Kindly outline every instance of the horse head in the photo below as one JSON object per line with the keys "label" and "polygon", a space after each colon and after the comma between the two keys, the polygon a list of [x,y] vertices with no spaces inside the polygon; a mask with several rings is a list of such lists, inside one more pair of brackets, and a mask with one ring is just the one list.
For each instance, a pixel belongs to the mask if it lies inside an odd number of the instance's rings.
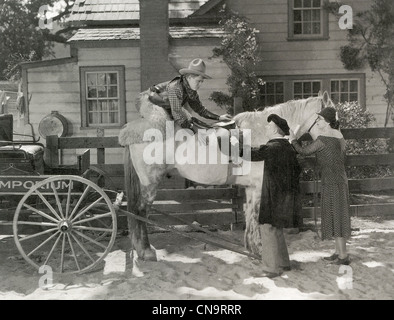
{"label": "horse head", "polygon": [[252,133],[252,145],[258,146],[267,142],[267,138],[265,134],[265,127],[267,124],[267,119],[270,114],[276,114],[283,118],[287,121],[290,128],[296,133],[296,137],[299,138],[306,133],[317,117],[317,113],[321,111],[324,108],[333,105],[333,103],[330,98],[328,92],[324,92],[315,97],[305,98],[307,99],[292,100],[266,108],[262,111],[243,112],[235,116],[234,120],[238,128],[243,129],[251,129]]}

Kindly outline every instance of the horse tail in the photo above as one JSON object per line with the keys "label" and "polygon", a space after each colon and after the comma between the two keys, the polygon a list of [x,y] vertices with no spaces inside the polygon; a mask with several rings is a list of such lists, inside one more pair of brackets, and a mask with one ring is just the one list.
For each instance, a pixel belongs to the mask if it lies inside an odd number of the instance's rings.
{"label": "horse tail", "polygon": [[125,188],[127,200],[127,211],[134,212],[138,211],[138,204],[141,194],[140,181],[133,163],[130,152],[130,148],[126,145],[124,155],[124,164]]}

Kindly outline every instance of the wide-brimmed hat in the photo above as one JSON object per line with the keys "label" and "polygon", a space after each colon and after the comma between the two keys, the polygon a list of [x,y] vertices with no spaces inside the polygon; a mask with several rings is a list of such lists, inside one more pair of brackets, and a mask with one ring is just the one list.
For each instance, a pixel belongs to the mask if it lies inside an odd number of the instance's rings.
{"label": "wide-brimmed hat", "polygon": [[325,107],[321,112],[317,113],[317,114],[321,116],[329,123],[333,123],[338,120],[337,111],[332,107]]}
{"label": "wide-brimmed hat", "polygon": [[206,66],[203,60],[201,59],[193,59],[195,60],[191,61],[188,67],[189,68],[184,68],[178,71],[182,75],[189,74],[193,74],[202,76],[207,79],[213,79],[205,73],[206,71]]}
{"label": "wide-brimmed hat", "polygon": [[286,120],[275,114],[272,114],[268,116],[267,121],[269,122],[273,121],[283,132],[285,135],[289,135],[290,134],[289,129],[290,129]]}

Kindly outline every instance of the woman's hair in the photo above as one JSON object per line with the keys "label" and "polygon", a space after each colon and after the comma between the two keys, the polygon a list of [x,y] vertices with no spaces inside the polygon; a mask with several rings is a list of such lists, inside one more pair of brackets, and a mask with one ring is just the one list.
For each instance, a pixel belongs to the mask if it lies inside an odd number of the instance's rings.
{"label": "woman's hair", "polygon": [[340,122],[338,120],[334,120],[334,121],[329,122],[330,127],[334,129],[337,129],[337,131],[340,127]]}

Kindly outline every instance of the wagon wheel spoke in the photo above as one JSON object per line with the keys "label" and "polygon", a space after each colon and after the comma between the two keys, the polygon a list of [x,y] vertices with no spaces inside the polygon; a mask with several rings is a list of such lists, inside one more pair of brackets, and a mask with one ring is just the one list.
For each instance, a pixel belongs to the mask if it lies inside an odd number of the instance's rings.
{"label": "wagon wheel spoke", "polygon": [[42,232],[41,232],[28,236],[26,236],[22,238],[19,240],[20,242],[32,239],[40,236],[43,235],[53,232],[57,230],[57,228],[53,228],[51,229],[46,230]]}
{"label": "wagon wheel spoke", "polygon": [[63,273],[64,269],[64,262],[65,248],[66,238],[66,234],[63,234],[62,244],[61,255],[60,268],[60,272]]}
{"label": "wagon wheel spoke", "polygon": [[54,251],[57,245],[58,244],[61,237],[61,235],[59,235],[59,236],[56,240],[54,245],[52,247],[44,263],[44,265],[48,265],[48,262]]}
{"label": "wagon wheel spoke", "polygon": [[69,243],[72,253],[72,255],[76,264],[76,265],[78,269],[79,272],[81,269],[79,265],[77,257],[75,253],[74,247],[73,247],[71,239],[69,234],[67,234],[67,236]]}
{"label": "wagon wheel spoke", "polygon": [[51,221],[56,223],[57,224],[59,223],[60,219],[58,220],[48,215],[40,210],[36,209],[33,207],[25,203],[24,202],[23,206],[28,209],[41,216]]}
{"label": "wagon wheel spoke", "polygon": [[44,246],[45,246],[45,244],[52,240],[56,235],[60,233],[59,231],[55,233],[46,240],[43,242],[38,246],[26,255],[29,257],[37,251]]}
{"label": "wagon wheel spoke", "polygon": [[[36,256],[42,257],[42,262],[51,266],[54,273],[79,273],[86,272],[102,264],[106,256],[110,251],[115,241],[117,224],[115,210],[109,197],[104,191],[92,182],[78,176],[54,176],[37,183],[22,197],[15,212],[13,225],[14,239],[18,249],[25,260],[37,269],[39,269]],[[31,204],[38,200],[37,206]]]}
{"label": "wagon wheel spoke", "polygon": [[72,219],[71,222],[75,222],[75,220],[82,216],[84,214],[92,208],[104,198],[102,197],[101,197],[95,201],[95,202],[91,204],[87,207],[82,210],[82,211],[77,214],[77,216]]}
{"label": "wagon wheel spoke", "polygon": [[106,246],[89,237],[82,233],[77,231],[74,231],[76,234],[85,239],[91,242],[104,249],[106,249]]}
{"label": "wagon wheel spoke", "polygon": [[72,212],[68,218],[70,220],[72,220],[73,215],[75,214],[83,200],[86,196],[89,191],[90,187],[91,186],[87,186],[87,187],[84,191],[82,195],[78,201]]}
{"label": "wagon wheel spoke", "polygon": [[40,198],[43,202],[49,209],[52,213],[59,221],[63,219],[57,214],[57,213],[50,203],[45,198],[37,189],[35,192]]}
{"label": "wagon wheel spoke", "polygon": [[111,232],[112,230],[113,229],[105,228],[90,227],[84,226],[74,226],[75,229],[86,230],[92,231],[107,232]]}
{"label": "wagon wheel spoke", "polygon": [[89,258],[92,262],[96,262],[95,261],[84,246],[82,244],[74,235],[75,234],[71,233],[71,236],[74,240],[79,246],[82,250]]}
{"label": "wagon wheel spoke", "polygon": [[80,224],[91,221],[99,220],[96,222],[102,223],[105,227],[106,225],[99,219],[103,218],[112,216],[111,215],[111,213],[109,211],[108,213],[100,215],[96,215],[90,218],[88,218],[74,222],[74,226]]}
{"label": "wagon wheel spoke", "polygon": [[65,215],[64,217],[63,212],[60,199],[59,200],[59,196],[54,184],[54,182],[52,182],[51,185],[51,187],[53,191],[53,193],[55,197],[58,208],[61,218],[62,219],[64,220],[65,219]]}
{"label": "wagon wheel spoke", "polygon": [[71,195],[72,189],[72,181],[70,178],[69,183],[69,185],[67,194],[66,207],[65,214],[65,218],[68,219],[68,216],[70,208]]}

